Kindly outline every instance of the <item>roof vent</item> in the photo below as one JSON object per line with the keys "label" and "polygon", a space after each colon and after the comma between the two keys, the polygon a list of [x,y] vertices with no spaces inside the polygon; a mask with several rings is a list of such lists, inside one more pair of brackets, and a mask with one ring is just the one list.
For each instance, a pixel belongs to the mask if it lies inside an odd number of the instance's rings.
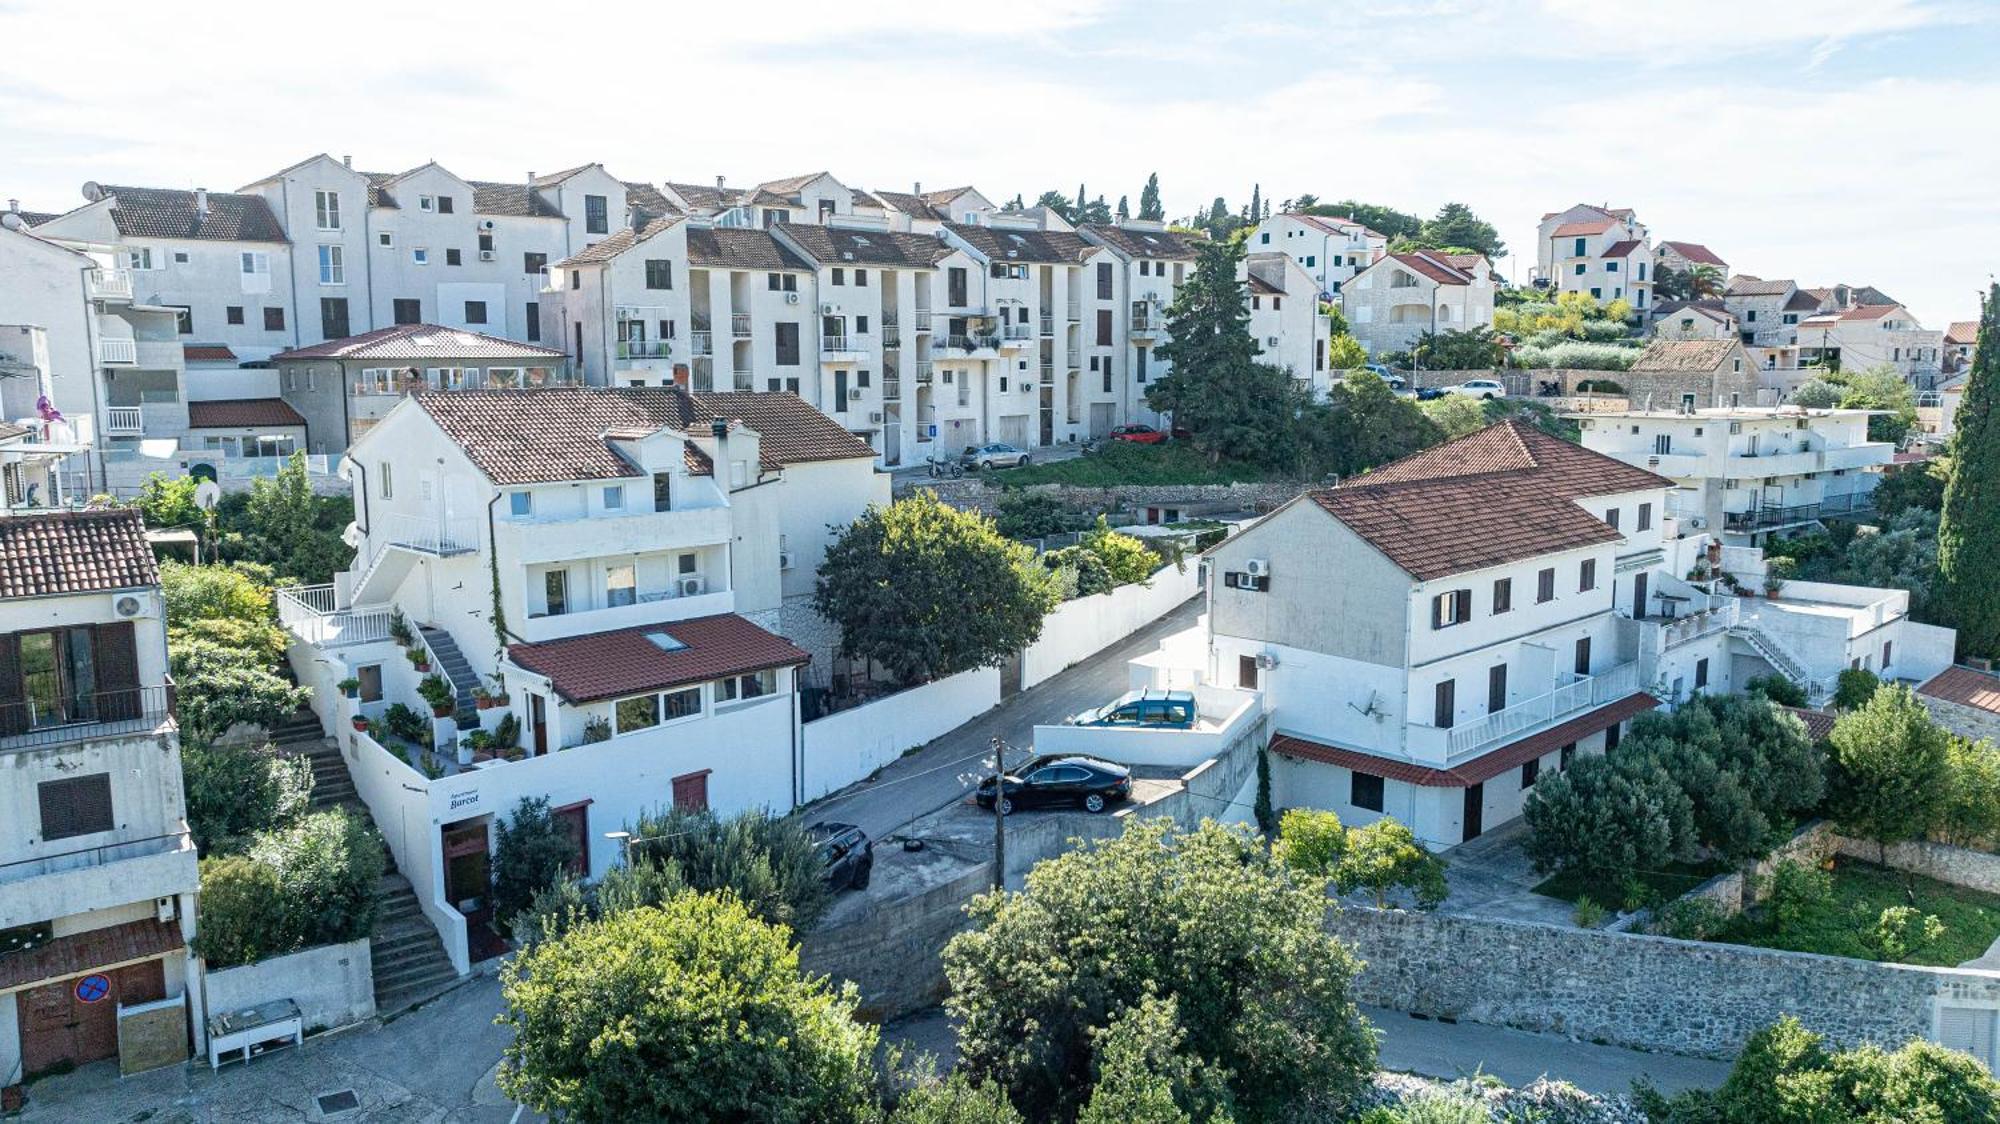
{"label": "roof vent", "polygon": [[913,190],[912,194],[920,197],[924,194],[920,180],[913,183]]}
{"label": "roof vent", "polygon": [[195,206],[198,215],[205,218],[210,214],[208,192],[206,188],[197,188],[195,192]]}
{"label": "roof vent", "polygon": [[715,179],[715,185],[718,190],[723,190],[726,185],[726,176],[718,175]]}

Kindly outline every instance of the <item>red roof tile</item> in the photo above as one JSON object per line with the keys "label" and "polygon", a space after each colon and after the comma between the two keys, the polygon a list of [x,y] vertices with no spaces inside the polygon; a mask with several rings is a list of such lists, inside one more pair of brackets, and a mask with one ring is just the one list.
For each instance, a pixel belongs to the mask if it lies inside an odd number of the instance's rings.
{"label": "red roof tile", "polygon": [[1829,712],[1800,707],[1787,707],[1781,708],[1796,717],[1804,724],[1810,739],[1816,742],[1824,740],[1831,733],[1837,717]]}
{"label": "red roof tile", "polygon": [[1657,248],[1663,251],[1670,250],[1692,264],[1713,266],[1719,269],[1726,267],[1726,262],[1704,245],[1690,242],[1674,241],[1662,241]]}
{"label": "red roof tile", "polygon": [[1577,221],[1560,225],[1552,232],[1551,237],[1568,237],[1603,233],[1615,224],[1611,218]]}
{"label": "red roof tile", "polygon": [[184,942],[177,923],[143,919],[54,938],[33,948],[0,955],[0,992],[79,975],[90,971],[143,961],[183,947]]}
{"label": "red roof tile", "polygon": [[292,406],[281,398],[260,398],[199,401],[188,402],[189,428],[269,427],[304,426],[307,420]]}
{"label": "red roof tile", "polygon": [[1601,256],[1605,258],[1623,258],[1627,257],[1642,244],[1638,239],[1620,241],[1607,248]]}
{"label": "red roof tile", "polygon": [[1976,343],[1979,327],[1979,321],[1963,321],[1961,322],[1951,322],[1946,329],[1944,339],[1946,343],[1968,345]]}
{"label": "red roof tile", "polygon": [[229,347],[221,345],[210,345],[190,344],[184,346],[184,360],[188,362],[218,362],[235,363],[239,359]]}
{"label": "red roof tile", "polygon": [[546,363],[563,357],[562,351],[462,329],[426,324],[409,324],[387,327],[352,336],[280,352],[270,357],[274,361],[327,358],[402,361],[436,359],[491,359]]}
{"label": "red roof tile", "polygon": [[26,515],[0,520],[0,598],[52,596],[156,586],[159,580],[154,554],[147,540],[140,513],[135,508]]}
{"label": "red roof tile", "polygon": [[1383,758],[1355,750],[1345,749],[1283,733],[1271,739],[1270,749],[1285,756],[1319,762],[1426,787],[1466,788],[1493,778],[1558,749],[1660,705],[1659,699],[1641,691],[1447,769],[1442,769]]}
{"label": "red roof tile", "polygon": [[[724,614],[540,642],[510,645],[509,660],[526,670],[549,678],[558,694],[574,704],[635,695],[765,669],[802,664],[811,658],[804,650],[735,614]],[[663,635],[682,647],[669,651],[651,638]]]}
{"label": "red roof tile", "polygon": [[1367,268],[1371,269],[1388,261],[1397,262],[1439,284],[1456,285],[1467,285],[1473,280],[1472,275],[1465,270],[1451,263],[1440,255],[1421,251],[1417,252],[1392,253]]}
{"label": "red roof tile", "polygon": [[1917,687],[1918,693],[1944,701],[1993,713],[2000,714],[2000,676],[1954,665]]}

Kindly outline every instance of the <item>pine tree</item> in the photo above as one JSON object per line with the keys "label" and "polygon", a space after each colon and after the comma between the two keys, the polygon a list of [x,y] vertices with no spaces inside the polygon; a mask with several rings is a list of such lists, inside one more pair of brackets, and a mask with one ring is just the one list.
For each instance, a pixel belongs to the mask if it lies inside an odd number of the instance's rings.
{"label": "pine tree", "polygon": [[1075,208],[1078,213],[1082,213],[1087,206],[1087,198],[1084,184],[1080,182],[1075,200]]}
{"label": "pine tree", "polygon": [[1165,211],[1161,200],[1157,172],[1149,175],[1141,195],[1138,217],[1143,220],[1152,221],[1164,221]]}
{"label": "pine tree", "polygon": [[1116,208],[1116,218],[1121,224],[1130,218],[1130,213],[1127,195],[1121,195]]}
{"label": "pine tree", "polygon": [[2000,284],[1994,284],[1984,299],[1973,363],[1954,422],[1948,449],[1953,470],[1945,492],[1938,538],[1938,570],[1948,592],[1943,603],[1950,604],[1961,653],[1983,656],[2000,655],[2000,573],[1994,566],[1995,551],[2000,551],[2000,414],[2000,293]]}
{"label": "pine tree", "polygon": [[1237,241],[1213,240],[1198,245],[1198,258],[1187,280],[1178,287],[1167,315],[1168,340],[1153,350],[1172,366],[1168,374],[1147,386],[1146,402],[1154,410],[1172,415],[1175,424],[1191,431],[1194,445],[1214,464],[1226,459],[1249,461],[1287,470],[1295,466],[1299,453],[1296,419],[1302,404],[1291,379],[1282,369],[1257,361],[1257,346],[1250,334],[1246,283],[1237,276],[1244,250]]}

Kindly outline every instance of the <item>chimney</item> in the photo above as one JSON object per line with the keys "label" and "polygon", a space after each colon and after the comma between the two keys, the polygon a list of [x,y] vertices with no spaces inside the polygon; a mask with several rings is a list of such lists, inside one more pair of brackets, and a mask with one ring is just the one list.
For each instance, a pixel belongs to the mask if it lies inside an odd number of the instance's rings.
{"label": "chimney", "polygon": [[920,180],[913,183],[913,190],[912,194],[921,197],[923,193]]}
{"label": "chimney", "polygon": [[343,166],[351,169],[352,165],[352,155],[343,155],[342,160]]}
{"label": "chimney", "polygon": [[728,457],[728,445],[729,423],[726,418],[718,416],[711,421],[711,434],[715,443],[715,452],[713,458],[715,480],[726,494],[733,483],[733,476]]}
{"label": "chimney", "polygon": [[11,198],[7,200],[8,205],[7,208],[9,212],[15,213],[19,213],[20,209],[20,201],[16,198]]}
{"label": "chimney", "polygon": [[204,188],[196,188],[195,193],[195,205],[198,215],[205,218],[210,214],[208,191]]}
{"label": "chimney", "polygon": [[726,184],[726,177],[719,175],[715,178],[716,188],[719,190],[725,189]]}

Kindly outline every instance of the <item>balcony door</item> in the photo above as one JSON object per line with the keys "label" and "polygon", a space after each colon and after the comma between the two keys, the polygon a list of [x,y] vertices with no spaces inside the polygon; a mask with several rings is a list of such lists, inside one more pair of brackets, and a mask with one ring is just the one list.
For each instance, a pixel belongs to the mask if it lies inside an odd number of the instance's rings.
{"label": "balcony door", "polygon": [[1637,620],[1643,620],[1646,616],[1649,587],[1649,574],[1645,571],[1641,571],[1634,575],[1632,607],[1632,619]]}
{"label": "balcony door", "polygon": [[89,722],[136,718],[141,712],[135,639],[131,622],[8,634],[0,639],[0,734],[22,734],[34,729]]}

